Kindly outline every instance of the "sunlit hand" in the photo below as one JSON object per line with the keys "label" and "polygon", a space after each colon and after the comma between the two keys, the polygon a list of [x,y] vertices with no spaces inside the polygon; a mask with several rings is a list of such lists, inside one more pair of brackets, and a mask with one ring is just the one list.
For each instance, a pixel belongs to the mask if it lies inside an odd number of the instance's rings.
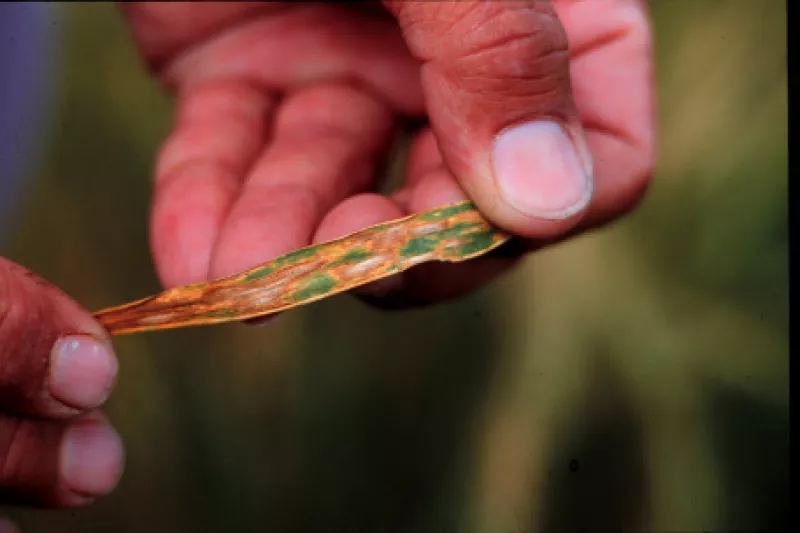
{"label": "sunlit hand", "polygon": [[[528,250],[611,221],[634,207],[649,183],[654,159],[654,132],[651,33],[645,8],[640,0],[535,0],[518,2],[259,3],[121,3],[136,42],[150,69],[177,95],[176,121],[157,162],[151,232],[154,257],[163,284],[175,286],[232,274],[311,243],[329,240],[372,224],[468,198],[495,224],[524,238]],[[411,271],[381,287],[408,302],[436,301],[471,290],[507,267],[512,259],[487,258],[420,275]],[[388,197],[370,193],[400,120],[409,117],[426,117],[431,125],[416,133],[401,189]]]}
{"label": "sunlit hand", "polygon": [[[106,494],[116,486],[122,471],[123,453],[120,439],[97,409],[107,398],[115,381],[117,362],[110,341],[101,326],[86,311],[55,287],[10,261],[0,258],[0,504],[23,504],[65,507],[85,505]],[[0,518],[0,531],[8,525]]]}

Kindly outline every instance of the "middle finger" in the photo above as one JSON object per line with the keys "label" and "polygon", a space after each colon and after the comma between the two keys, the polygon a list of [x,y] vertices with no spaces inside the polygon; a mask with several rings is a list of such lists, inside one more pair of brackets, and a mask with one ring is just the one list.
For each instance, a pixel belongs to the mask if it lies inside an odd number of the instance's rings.
{"label": "middle finger", "polygon": [[386,106],[361,90],[343,83],[327,83],[298,91],[287,97],[279,110],[274,127],[273,140],[253,166],[220,232],[212,259],[210,273],[212,278],[225,276],[245,270],[282,254],[308,245],[321,220],[332,207],[348,196],[366,189],[375,178],[378,165],[392,138],[394,115]]}

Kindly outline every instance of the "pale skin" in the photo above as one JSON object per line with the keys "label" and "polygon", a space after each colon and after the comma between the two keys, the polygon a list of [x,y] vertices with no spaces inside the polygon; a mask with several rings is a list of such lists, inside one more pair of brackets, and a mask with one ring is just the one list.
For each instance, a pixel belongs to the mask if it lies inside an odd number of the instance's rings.
{"label": "pale skin", "polygon": [[[541,0],[521,2],[392,2],[356,5],[267,3],[173,3],[125,3],[121,8],[134,40],[153,77],[174,93],[176,119],[155,163],[151,227],[152,254],[165,289],[234,274],[298,248],[329,240],[375,224],[469,198],[494,225],[521,238],[520,254],[601,226],[631,211],[647,189],[655,157],[651,30],[644,3],[638,0]],[[118,366],[108,336],[89,314],[57,289],[8,261],[0,261],[0,502],[57,507],[85,506],[113,490],[123,470],[122,444],[98,410],[112,389]],[[412,270],[364,288],[359,294],[380,305],[401,306],[432,303],[470,292],[505,271],[515,260],[514,256],[432,267],[424,276]],[[427,119],[430,123],[415,134],[401,188],[387,197],[369,192],[399,122],[410,117]]]}

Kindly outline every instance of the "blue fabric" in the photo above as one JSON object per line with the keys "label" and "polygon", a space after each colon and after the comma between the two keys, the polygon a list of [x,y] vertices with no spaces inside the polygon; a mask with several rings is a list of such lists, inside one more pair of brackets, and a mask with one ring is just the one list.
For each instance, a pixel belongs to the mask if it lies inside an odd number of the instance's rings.
{"label": "blue fabric", "polygon": [[13,220],[26,186],[30,184],[36,158],[38,145],[50,107],[55,28],[55,21],[52,4],[44,3],[0,2],[0,243],[13,228]]}

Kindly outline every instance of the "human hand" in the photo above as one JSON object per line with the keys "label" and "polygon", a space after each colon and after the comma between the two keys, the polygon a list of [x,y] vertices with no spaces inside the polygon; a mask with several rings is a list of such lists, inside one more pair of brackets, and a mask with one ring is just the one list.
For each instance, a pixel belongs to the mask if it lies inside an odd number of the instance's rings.
{"label": "human hand", "polygon": [[54,507],[74,507],[88,504],[115,488],[122,471],[123,453],[120,439],[97,408],[105,401],[115,381],[117,362],[109,339],[102,327],[86,311],[55,287],[16,264],[0,257],[0,504],[21,504]]}
{"label": "human hand", "polygon": [[[152,247],[160,279],[167,288],[236,273],[308,244],[330,240],[369,225],[469,198],[491,222],[523,238],[521,253],[604,224],[634,208],[647,187],[654,162],[654,134],[651,30],[642,0],[533,0],[520,2],[246,3],[121,3],[133,36],[150,69],[178,97],[173,131],[162,148],[156,167],[151,232]],[[434,302],[472,290],[512,264],[514,258],[483,258],[456,265],[424,265],[364,290],[403,303]],[[415,135],[401,189],[386,197],[369,192],[401,118],[424,117],[431,123]]]}

